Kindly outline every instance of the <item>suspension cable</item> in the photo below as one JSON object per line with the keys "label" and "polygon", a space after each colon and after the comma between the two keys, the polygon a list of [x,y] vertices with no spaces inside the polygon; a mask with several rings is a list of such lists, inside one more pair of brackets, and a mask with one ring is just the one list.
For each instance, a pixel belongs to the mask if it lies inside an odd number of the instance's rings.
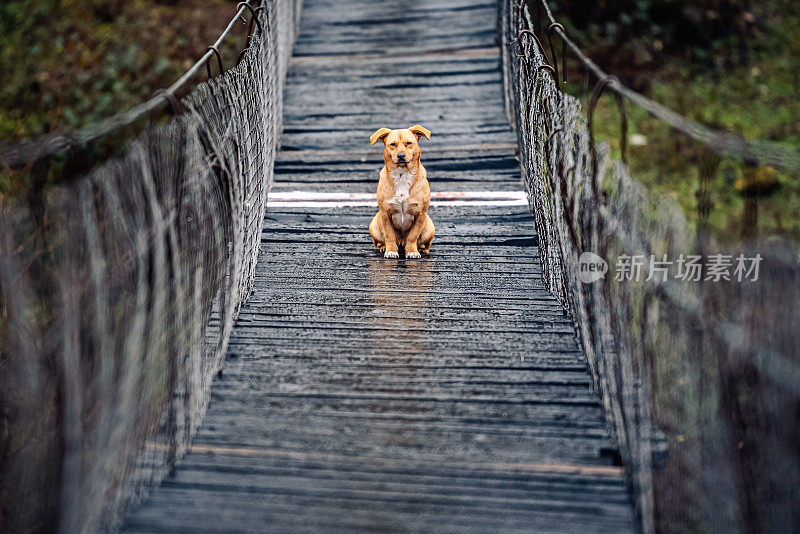
{"label": "suspension cable", "polygon": [[713,130],[697,122],[682,116],[666,107],[627,87],[601,69],[598,65],[581,50],[579,46],[568,37],[564,28],[554,17],[546,0],[534,0],[541,6],[550,22],[551,31],[559,34],[565,43],[586,68],[600,80],[612,79],[606,87],[644,109],[652,115],[668,124],[674,129],[703,144],[715,152],[734,157],[749,163],[758,163],[793,172],[800,172],[800,149],[783,144],[762,140],[750,140],[724,132]]}

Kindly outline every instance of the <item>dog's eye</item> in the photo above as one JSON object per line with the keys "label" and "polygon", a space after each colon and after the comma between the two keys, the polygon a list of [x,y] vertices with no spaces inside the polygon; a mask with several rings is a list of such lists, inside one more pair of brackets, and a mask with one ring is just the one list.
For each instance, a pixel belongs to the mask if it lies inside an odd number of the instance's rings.
{"label": "dog's eye", "polygon": [[396,143],[392,142],[389,146],[393,148],[396,147]]}
{"label": "dog's eye", "polygon": [[409,141],[407,141],[406,144],[408,146],[412,146],[413,143]]}

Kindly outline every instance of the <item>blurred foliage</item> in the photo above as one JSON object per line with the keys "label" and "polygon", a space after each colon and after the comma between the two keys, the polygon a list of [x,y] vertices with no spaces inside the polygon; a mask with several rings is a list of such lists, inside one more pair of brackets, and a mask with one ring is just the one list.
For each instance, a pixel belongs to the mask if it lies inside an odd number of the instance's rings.
{"label": "blurred foliage", "polygon": [[670,67],[669,62],[680,60],[681,65],[691,67],[693,71],[724,75],[727,69],[747,64],[761,53],[788,52],[792,45],[786,41],[784,32],[793,32],[789,18],[797,16],[800,9],[794,0],[766,0],[762,1],[738,0],[616,0],[612,3],[605,0],[589,3],[574,0],[550,1],[556,16],[564,17],[568,24],[568,30],[609,70],[626,76],[627,82],[639,88],[652,78],[649,73]]}
{"label": "blurred foliage", "polygon": [[[72,130],[129,108],[149,98],[157,89],[167,87],[201,56],[234,15],[235,0],[6,0],[0,4],[0,71],[4,74],[0,90],[0,143],[41,136],[57,129]],[[238,46],[243,45],[246,29],[237,32]],[[225,52],[234,58],[239,49]]]}
{"label": "blurred foliage", "polygon": [[[800,147],[800,2],[789,0],[746,1],[742,0],[623,0],[616,2],[583,3],[576,0],[550,1],[555,17],[563,19],[567,29],[598,64],[627,84],[677,112],[713,128],[755,139],[763,139]],[[752,213],[748,212],[746,191],[757,191],[757,231],[761,234],[789,236],[800,240],[800,176],[764,168],[754,175],[760,180],[770,180],[769,188],[746,188],[747,169],[742,163],[726,157],[718,161],[702,146],[677,133],[630,102],[626,107],[629,120],[629,162],[633,175],[650,188],[678,199],[691,220],[698,222],[700,169],[710,162],[714,168],[708,184],[711,204],[707,225],[722,240],[734,240],[754,233],[745,222]],[[619,156],[619,116],[612,98],[604,97],[599,104],[595,124],[598,139],[608,141]],[[569,92],[585,96],[592,83],[572,60],[568,60]]]}

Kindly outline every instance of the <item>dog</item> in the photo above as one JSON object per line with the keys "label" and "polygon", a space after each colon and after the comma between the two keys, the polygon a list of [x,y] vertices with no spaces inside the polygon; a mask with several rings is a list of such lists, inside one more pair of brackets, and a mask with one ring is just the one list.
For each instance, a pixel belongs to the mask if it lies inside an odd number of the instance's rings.
{"label": "dog", "polygon": [[427,173],[420,161],[421,154],[419,141],[423,136],[430,141],[431,132],[420,125],[416,125],[406,129],[396,129],[380,128],[370,138],[370,146],[381,140],[385,143],[383,155],[385,164],[380,173],[380,178],[377,190],[377,199],[379,210],[368,227],[375,247],[383,253],[385,258],[399,258],[399,247],[403,247],[406,258],[420,258],[422,253],[429,253],[435,232],[434,224],[427,212],[430,204],[430,189],[427,178]]}

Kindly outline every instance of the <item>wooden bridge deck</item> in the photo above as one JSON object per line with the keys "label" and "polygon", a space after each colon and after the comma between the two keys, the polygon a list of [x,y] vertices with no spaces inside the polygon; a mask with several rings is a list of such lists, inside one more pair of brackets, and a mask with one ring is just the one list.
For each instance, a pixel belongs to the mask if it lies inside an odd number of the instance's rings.
{"label": "wooden bridge deck", "polygon": [[470,532],[497,531],[619,532],[633,529],[632,507],[621,470],[609,460],[611,444],[585,362],[568,319],[542,283],[534,224],[526,206],[439,203],[430,210],[438,229],[432,255],[417,261],[386,260],[373,249],[366,229],[375,207],[352,205],[337,208],[311,197],[310,203],[291,204],[292,193],[375,193],[381,148],[367,146],[374,129],[422,123],[434,133],[422,149],[433,191],[522,191],[512,135],[504,119],[493,3],[480,0],[421,0],[412,4],[367,0],[306,0],[299,41],[287,84],[284,139],[255,288],[237,323],[223,377],[214,382],[210,409],[185,460],[127,521],[126,532],[238,532],[377,531]]}

